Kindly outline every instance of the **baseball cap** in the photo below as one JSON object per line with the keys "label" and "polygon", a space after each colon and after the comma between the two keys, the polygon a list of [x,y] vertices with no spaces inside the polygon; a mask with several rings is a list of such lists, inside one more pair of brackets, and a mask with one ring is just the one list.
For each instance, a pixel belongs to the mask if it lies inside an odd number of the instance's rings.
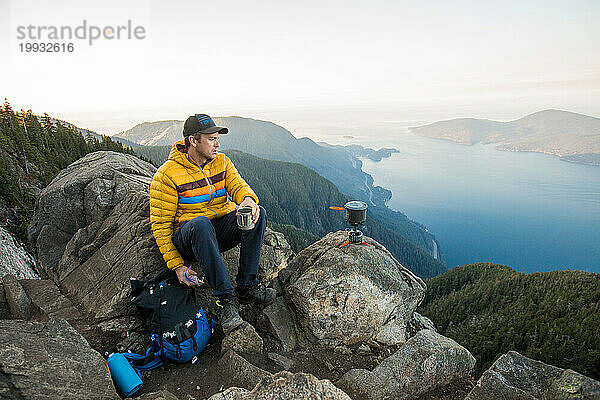
{"label": "baseball cap", "polygon": [[211,117],[205,114],[196,114],[187,118],[184,124],[183,131],[183,136],[186,137],[197,133],[210,134],[217,132],[221,134],[228,134],[228,128],[215,126],[216,125]]}

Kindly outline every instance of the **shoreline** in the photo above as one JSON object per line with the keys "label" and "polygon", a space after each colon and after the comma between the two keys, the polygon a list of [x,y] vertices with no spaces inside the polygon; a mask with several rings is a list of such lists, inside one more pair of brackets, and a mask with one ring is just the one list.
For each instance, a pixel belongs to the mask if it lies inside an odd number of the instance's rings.
{"label": "shoreline", "polygon": [[409,129],[407,131],[416,136],[439,140],[449,142],[460,145],[469,147],[477,144],[488,145],[494,145],[494,150],[516,153],[530,153],[543,154],[557,157],[561,161],[572,163],[572,164],[585,165],[596,167],[600,167],[600,163],[586,162],[569,159],[568,157],[571,157],[586,154],[596,155],[600,160],[600,153],[564,154],[542,150],[521,150],[502,147],[503,146],[509,146],[509,144],[497,143],[492,142],[486,143],[478,141],[472,143],[468,142],[460,141],[450,137],[438,137],[418,134]]}

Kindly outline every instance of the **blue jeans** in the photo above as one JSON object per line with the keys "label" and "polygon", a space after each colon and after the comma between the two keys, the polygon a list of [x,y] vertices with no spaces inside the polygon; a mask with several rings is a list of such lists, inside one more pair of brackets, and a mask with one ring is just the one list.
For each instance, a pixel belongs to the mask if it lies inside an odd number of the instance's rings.
{"label": "blue jeans", "polygon": [[240,230],[237,225],[235,210],[219,218],[211,219],[201,216],[185,222],[179,227],[172,237],[172,242],[186,262],[195,261],[199,262],[206,279],[213,290],[212,294],[215,296],[233,294],[233,287],[220,252],[226,251],[241,243],[238,273],[236,279],[236,283],[239,288],[247,288],[256,285],[260,255],[266,227],[267,218],[265,209],[259,205],[260,211],[260,216],[254,228],[246,231]]}

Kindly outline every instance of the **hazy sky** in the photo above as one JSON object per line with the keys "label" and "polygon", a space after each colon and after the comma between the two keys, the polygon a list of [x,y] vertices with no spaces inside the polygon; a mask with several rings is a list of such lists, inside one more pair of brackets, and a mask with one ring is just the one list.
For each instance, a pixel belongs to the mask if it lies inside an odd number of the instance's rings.
{"label": "hazy sky", "polygon": [[[357,126],[379,121],[431,121],[465,116],[506,120],[548,108],[558,108],[600,117],[600,1],[341,1],[150,1],[0,0],[0,96],[7,97],[16,108],[30,108],[39,113],[48,113],[102,133],[115,133],[147,120],[180,119],[200,111],[220,116],[237,115],[265,119],[284,125],[298,136],[329,127]],[[86,40],[71,40],[75,48],[72,53],[22,53],[19,45],[34,41],[17,39],[18,26],[80,26],[85,18],[87,24],[101,27],[131,24],[145,28],[145,40],[97,40],[90,46]]]}

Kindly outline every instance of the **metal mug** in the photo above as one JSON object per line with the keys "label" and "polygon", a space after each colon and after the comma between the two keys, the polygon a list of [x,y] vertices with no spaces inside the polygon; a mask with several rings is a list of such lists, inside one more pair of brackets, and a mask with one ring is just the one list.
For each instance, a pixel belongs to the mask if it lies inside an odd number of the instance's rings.
{"label": "metal mug", "polygon": [[249,230],[254,229],[255,225],[252,219],[252,207],[248,206],[239,207],[236,214],[237,224],[240,230]]}

